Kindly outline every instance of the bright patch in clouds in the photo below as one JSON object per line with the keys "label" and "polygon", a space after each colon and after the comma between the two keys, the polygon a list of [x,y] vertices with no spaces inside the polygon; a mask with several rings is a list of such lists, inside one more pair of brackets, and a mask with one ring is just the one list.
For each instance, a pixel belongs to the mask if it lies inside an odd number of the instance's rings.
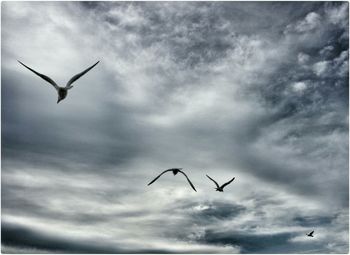
{"label": "bright patch in clouds", "polygon": [[307,84],[304,82],[297,82],[293,84],[293,90],[296,92],[300,92],[304,91],[307,87]]}

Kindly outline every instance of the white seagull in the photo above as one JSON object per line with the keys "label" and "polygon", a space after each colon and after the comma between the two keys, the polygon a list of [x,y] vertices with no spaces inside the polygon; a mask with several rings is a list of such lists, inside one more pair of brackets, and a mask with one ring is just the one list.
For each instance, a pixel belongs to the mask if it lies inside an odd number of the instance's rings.
{"label": "white seagull", "polygon": [[19,63],[37,75],[52,85],[56,90],[58,94],[58,97],[57,104],[67,96],[69,88],[70,89],[74,87],[71,84],[73,83],[99,63],[99,61],[82,72],[75,75],[68,81],[65,87],[61,87],[56,84],[51,78],[36,71],[27,66],[21,62],[17,60]]}

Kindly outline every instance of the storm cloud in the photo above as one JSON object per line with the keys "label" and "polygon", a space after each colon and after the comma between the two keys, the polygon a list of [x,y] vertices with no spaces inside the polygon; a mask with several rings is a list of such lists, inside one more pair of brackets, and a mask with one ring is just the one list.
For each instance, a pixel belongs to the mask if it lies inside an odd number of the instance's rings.
{"label": "storm cloud", "polygon": [[[310,253],[348,253],[349,162],[348,153],[348,94],[348,2],[2,2],[2,63],[1,67],[2,135],[2,220],[2,252],[13,253]],[[49,76],[62,86],[75,74],[100,60],[97,66],[77,81],[65,100],[56,105],[56,93],[49,84],[18,64],[17,60]],[[193,192],[182,176],[165,175],[150,187],[146,186],[160,171],[172,167],[183,167],[199,192]],[[212,182],[206,178],[205,173],[221,183],[236,177],[223,193],[215,192]],[[304,236],[315,229],[314,239]]]}

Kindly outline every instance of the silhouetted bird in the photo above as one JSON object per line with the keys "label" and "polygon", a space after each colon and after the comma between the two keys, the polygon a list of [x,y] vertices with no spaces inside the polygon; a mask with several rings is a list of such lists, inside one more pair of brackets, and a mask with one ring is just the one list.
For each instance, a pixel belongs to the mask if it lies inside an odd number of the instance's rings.
{"label": "silhouetted bird", "polygon": [[58,95],[58,99],[57,103],[58,103],[65,98],[66,98],[69,89],[73,88],[73,86],[71,84],[77,80],[82,76],[88,72],[90,70],[96,65],[100,62],[99,61],[97,62],[93,65],[82,72],[77,74],[71,78],[68,82],[65,87],[61,87],[56,84],[52,79],[47,76],[37,72],[24,64],[21,62],[17,60],[19,63],[37,75],[52,85],[57,91]]}
{"label": "silhouetted bird", "polygon": [[235,178],[235,177],[228,182],[224,184],[221,186],[219,186],[217,182],[213,179],[207,175],[206,175],[209,179],[213,181],[217,187],[216,190],[216,191],[223,192],[223,188],[232,182]]}
{"label": "silhouetted bird", "polygon": [[309,234],[305,234],[310,237],[315,237],[313,235],[314,231],[310,232]]}
{"label": "silhouetted bird", "polygon": [[179,172],[183,174],[186,178],[189,183],[195,192],[196,190],[194,186],[187,176],[183,171],[180,170],[183,168],[170,168],[172,169],[168,169],[164,171],[148,184],[149,185],[150,185],[154,182],[162,175],[167,172],[172,171],[174,175],[174,176]]}

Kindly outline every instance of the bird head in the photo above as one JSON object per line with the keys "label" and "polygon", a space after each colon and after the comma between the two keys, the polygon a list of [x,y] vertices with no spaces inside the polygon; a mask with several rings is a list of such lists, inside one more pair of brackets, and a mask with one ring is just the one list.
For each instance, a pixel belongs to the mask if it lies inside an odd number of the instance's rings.
{"label": "bird head", "polygon": [[74,87],[72,86],[70,86],[66,88],[68,90]]}

